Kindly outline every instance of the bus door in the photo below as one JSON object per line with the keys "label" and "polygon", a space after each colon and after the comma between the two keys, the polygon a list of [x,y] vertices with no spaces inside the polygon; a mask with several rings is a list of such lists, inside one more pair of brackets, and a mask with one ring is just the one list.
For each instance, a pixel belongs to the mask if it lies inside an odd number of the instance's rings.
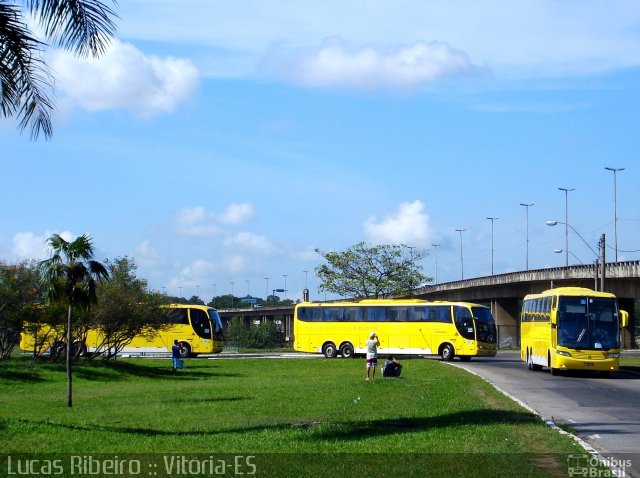
{"label": "bus door", "polygon": [[475,326],[473,317],[470,310],[466,307],[458,306],[454,306],[454,321],[457,332],[462,338],[456,345],[456,354],[461,355],[468,355],[476,353],[475,340]]}
{"label": "bus door", "polygon": [[439,354],[440,345],[445,342],[453,344],[457,348],[456,338],[452,329],[452,307],[448,305],[427,306],[428,313],[427,322],[423,328],[423,333],[430,342],[431,350],[431,354]]}

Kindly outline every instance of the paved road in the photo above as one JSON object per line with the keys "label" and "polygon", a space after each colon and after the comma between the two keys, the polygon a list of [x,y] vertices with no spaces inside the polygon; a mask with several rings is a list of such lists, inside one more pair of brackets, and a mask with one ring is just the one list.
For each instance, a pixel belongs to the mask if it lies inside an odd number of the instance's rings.
{"label": "paved road", "polygon": [[577,435],[599,452],[604,457],[610,456],[633,460],[631,476],[640,477],[640,374],[621,371],[613,374],[610,379],[579,373],[562,374],[558,376],[552,376],[547,369],[532,373],[519,358],[519,352],[500,352],[496,358],[476,359],[467,363],[453,362],[458,366],[471,371],[483,377],[503,391],[516,398],[538,412],[544,419],[551,419],[558,424],[569,424]]}

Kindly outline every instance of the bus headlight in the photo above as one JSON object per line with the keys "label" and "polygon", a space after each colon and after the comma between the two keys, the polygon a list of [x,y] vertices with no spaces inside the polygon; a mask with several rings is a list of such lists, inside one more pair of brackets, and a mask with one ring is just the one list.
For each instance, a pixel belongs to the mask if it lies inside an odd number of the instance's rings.
{"label": "bus headlight", "polygon": [[620,353],[609,353],[611,354],[607,354],[607,358],[620,358]]}
{"label": "bus headlight", "polygon": [[559,350],[556,350],[556,354],[567,357],[571,357],[571,354],[568,352],[563,351]]}

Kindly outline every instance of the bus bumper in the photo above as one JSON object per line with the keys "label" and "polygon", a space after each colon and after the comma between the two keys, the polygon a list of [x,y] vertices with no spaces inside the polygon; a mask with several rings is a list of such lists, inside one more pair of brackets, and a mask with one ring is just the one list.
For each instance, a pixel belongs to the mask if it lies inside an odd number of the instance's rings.
{"label": "bus bumper", "polygon": [[604,359],[600,358],[596,359],[587,359],[561,356],[556,354],[556,359],[555,368],[562,370],[579,370],[613,372],[619,371],[619,364],[617,359],[609,358]]}

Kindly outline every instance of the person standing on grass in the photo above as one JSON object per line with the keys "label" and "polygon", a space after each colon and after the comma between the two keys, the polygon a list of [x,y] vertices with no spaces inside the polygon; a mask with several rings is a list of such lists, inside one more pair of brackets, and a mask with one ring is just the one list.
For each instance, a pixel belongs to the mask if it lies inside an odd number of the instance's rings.
{"label": "person standing on grass", "polygon": [[366,347],[367,351],[366,358],[366,380],[374,379],[376,371],[377,363],[377,349],[380,345],[379,339],[374,331],[370,333],[370,339],[366,341]]}
{"label": "person standing on grass", "polygon": [[174,340],[174,344],[172,347],[172,372],[175,373],[179,366],[179,362],[181,358],[180,351],[178,343],[178,339]]}

